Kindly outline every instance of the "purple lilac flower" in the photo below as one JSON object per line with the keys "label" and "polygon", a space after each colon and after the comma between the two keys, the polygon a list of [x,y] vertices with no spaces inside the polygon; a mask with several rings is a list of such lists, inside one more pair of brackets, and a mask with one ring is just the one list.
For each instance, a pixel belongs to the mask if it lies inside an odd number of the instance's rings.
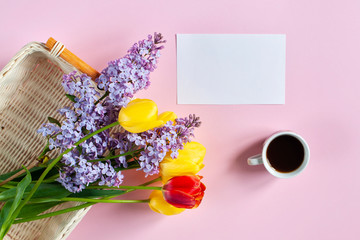
{"label": "purple lilac flower", "polygon": [[[125,153],[133,149],[134,145],[132,142],[128,141],[127,137],[127,133],[123,132],[121,133],[115,133],[114,135],[114,139],[111,140],[110,147],[113,149],[119,149],[118,155],[119,154],[120,155]],[[128,166],[126,156],[121,156],[117,158],[113,158],[116,163],[115,167],[122,167],[127,168]]]}
{"label": "purple lilac flower", "polygon": [[139,160],[140,169],[144,171],[148,175],[157,174],[159,171],[159,164],[169,152],[171,158],[176,158],[178,155],[178,150],[183,149],[184,145],[189,142],[194,135],[193,132],[195,128],[200,126],[199,118],[194,115],[189,115],[189,118],[179,118],[175,120],[175,123],[171,121],[167,122],[164,126],[141,133],[128,133],[127,136],[128,141],[133,143],[140,148],[145,149],[140,154]]}
{"label": "purple lilac flower", "polygon": [[[58,149],[62,151],[72,146],[87,134],[116,121],[121,107],[126,105],[138,90],[147,88],[150,84],[149,75],[155,68],[162,48],[161,44],[165,42],[160,34],[155,33],[153,37],[149,35],[147,39],[140,41],[132,46],[124,57],[109,63],[108,67],[103,70],[99,78],[95,80],[97,87],[87,75],[74,72],[64,75],[62,85],[65,91],[74,101],[71,106],[64,107],[58,111],[63,117],[60,127],[53,123],[45,124],[37,131],[49,139],[49,149]],[[160,140],[151,142],[153,147],[141,137],[137,137],[129,141],[125,132],[112,136],[108,130],[89,139],[63,157],[61,161],[64,165],[60,170],[60,176],[58,180],[65,188],[72,192],[79,192],[92,182],[100,185],[117,186],[122,182],[123,176],[120,171],[115,171],[114,167],[128,167],[126,157],[122,156],[105,162],[89,162],[89,160],[100,158],[110,151],[116,151],[120,154],[126,153],[135,146],[149,145],[140,164],[142,169],[146,172],[152,172],[152,166],[156,166],[159,161],[158,157],[163,155],[162,148],[165,142]],[[150,136],[154,133],[148,133],[151,140],[156,135]],[[100,99],[102,95],[106,96],[101,102]],[[147,163],[150,155],[152,159]]]}
{"label": "purple lilac flower", "polygon": [[86,74],[78,75],[74,72],[64,76],[62,84],[67,94],[75,96],[75,102],[72,107],[65,107],[57,111],[66,119],[63,120],[60,128],[52,123],[45,124],[37,131],[47,137],[51,137],[51,148],[58,148],[62,151],[71,146],[86,135],[84,129],[91,132],[96,130],[103,123],[94,123],[98,120],[102,118],[103,113],[101,103],[98,107],[94,105],[100,94],[93,87],[89,77]]}
{"label": "purple lilac flower", "polygon": [[37,130],[37,132],[42,134],[44,137],[49,136],[51,136],[59,132],[60,130],[60,129],[56,124],[50,123],[45,123],[47,124],[43,124],[41,128]]}
{"label": "purple lilac flower", "polygon": [[98,83],[98,87],[103,90],[109,92],[109,97],[106,99],[107,105],[118,107],[126,106],[137,91],[145,89],[150,85],[149,76],[150,72],[155,71],[157,60],[160,56],[160,50],[164,47],[158,45],[165,42],[162,38],[162,35],[155,33],[154,36],[149,35],[147,39],[135,43],[128,51],[127,55],[120,59],[116,60],[110,62],[108,67],[103,70],[100,76],[96,81]]}
{"label": "purple lilac flower", "polygon": [[90,162],[82,156],[75,153],[75,152],[71,152],[65,155],[64,154],[63,163],[66,165],[60,169],[60,176],[58,180],[65,188],[71,192],[79,192],[84,189],[90,184],[99,181],[99,185],[115,186],[119,186],[123,180],[123,176],[120,171],[116,172],[109,161],[105,162]]}

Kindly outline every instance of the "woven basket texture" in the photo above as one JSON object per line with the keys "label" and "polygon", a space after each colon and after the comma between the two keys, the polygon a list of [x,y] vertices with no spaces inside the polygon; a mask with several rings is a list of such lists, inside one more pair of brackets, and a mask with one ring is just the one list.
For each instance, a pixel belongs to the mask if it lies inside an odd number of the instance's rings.
{"label": "woven basket texture", "polygon": [[[46,122],[49,115],[54,118],[61,119],[60,115],[58,115],[57,110],[67,105],[69,100],[65,97],[63,89],[61,85],[62,75],[77,70],[71,65],[59,57],[51,55],[48,49],[42,43],[34,42],[23,47],[15,56],[4,68],[0,73],[0,174],[18,169],[23,165],[29,165],[41,152],[46,143],[45,139],[35,131],[40,128],[42,123]],[[9,240],[56,240],[65,239],[79,222],[90,208],[88,208],[40,220],[13,225],[11,229],[4,239]],[[50,209],[54,211],[73,206],[79,205],[79,203],[66,203]]]}

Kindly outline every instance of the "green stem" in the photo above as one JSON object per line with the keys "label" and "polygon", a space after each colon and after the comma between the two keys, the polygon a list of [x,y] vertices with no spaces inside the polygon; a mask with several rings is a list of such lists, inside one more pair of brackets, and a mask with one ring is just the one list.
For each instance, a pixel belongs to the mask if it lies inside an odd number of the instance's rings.
{"label": "green stem", "polygon": [[101,132],[106,130],[119,124],[119,122],[115,122],[113,123],[108,125],[88,135],[76,142],[72,148],[69,148],[63,152],[56,158],[50,163],[41,175],[36,183],[32,189],[29,193],[29,194],[22,202],[18,207],[14,213],[13,216],[18,216],[21,210],[31,198],[34,194],[40,185],[41,183],[52,168],[62,159],[63,155],[67,154],[68,153],[74,148],[87,140],[93,136]]}
{"label": "green stem", "polygon": [[133,168],[138,168],[140,167],[139,163],[136,160],[128,162],[128,166],[126,168],[122,167],[115,168],[115,170],[116,172],[126,170],[135,169]]}
{"label": "green stem", "polygon": [[15,224],[32,221],[41,219],[58,215],[73,211],[79,210],[90,206],[96,204],[94,203],[87,203],[85,204],[79,205],[74,207],[68,208],[61,210],[49,213],[36,216],[23,219],[15,220],[14,223]]}
{"label": "green stem", "polygon": [[109,91],[106,91],[104,95],[94,103],[96,105],[102,100],[109,95]]}
{"label": "green stem", "polygon": [[136,150],[136,151],[129,152],[117,155],[104,157],[104,158],[89,160],[87,161],[90,162],[95,162],[108,160],[116,158],[123,156],[131,155],[139,151],[140,150]]}
{"label": "green stem", "polygon": [[121,167],[117,168],[114,168],[114,169],[116,172],[121,171],[129,170],[138,168],[139,167],[138,163],[137,165],[133,164],[135,165],[129,166],[126,168]]}
{"label": "green stem", "polygon": [[87,189],[116,189],[126,189],[143,190],[162,190],[162,187],[150,186],[124,186],[120,185],[119,187],[115,187],[101,186],[88,186]]}
{"label": "green stem", "polygon": [[[83,208],[89,207],[97,203],[86,203],[78,206],[72,207],[57,211],[49,213],[23,219],[15,220],[14,223],[15,224],[32,221],[41,219],[58,215],[66,213],[73,211],[79,210]],[[159,177],[140,185],[142,186],[146,186],[159,181],[162,179]],[[124,191],[123,194],[134,191],[135,189]],[[104,200],[112,198],[113,197],[106,197],[101,199],[105,199]]]}
{"label": "green stem", "polygon": [[[53,183],[55,179],[56,180],[60,175],[58,174],[56,174],[48,178],[43,180],[42,183]],[[31,183],[33,184],[37,182],[38,181],[32,181]]]}
{"label": "green stem", "polygon": [[150,199],[142,200],[116,200],[102,199],[84,198],[66,197],[64,198],[59,199],[45,198],[38,198],[30,200],[30,204],[37,203],[58,202],[60,201],[65,202],[79,202],[98,203],[135,203],[148,202],[149,200]]}
{"label": "green stem", "polygon": [[[10,181],[0,187],[10,188],[17,187],[18,182],[14,181]],[[59,174],[56,174],[48,178],[43,180],[42,183],[50,183],[55,182],[53,181],[59,177]],[[33,181],[30,183],[35,183],[38,181]],[[0,182],[2,182],[1,179]]]}
{"label": "green stem", "polygon": [[156,178],[145,183],[140,185],[141,186],[146,186],[159,181],[161,180],[161,177],[157,177],[159,178]]}
{"label": "green stem", "polygon": [[58,174],[56,174],[48,178],[43,180],[42,182],[45,183],[50,183],[54,182],[54,180],[58,178],[60,175]]}
{"label": "green stem", "polygon": [[17,187],[13,185],[6,183],[8,184],[1,185],[2,188],[5,188],[10,189],[15,187]]}
{"label": "green stem", "polygon": [[82,198],[73,198],[67,197],[69,198],[63,198],[58,200],[63,201],[68,201],[85,202],[102,203],[144,203],[149,202],[149,199],[141,200],[120,200],[104,199],[100,199]]}
{"label": "green stem", "polygon": [[42,152],[39,156],[38,159],[41,160],[42,160],[42,159],[49,150],[50,152],[49,146],[50,144],[48,139],[47,143],[44,148]]}

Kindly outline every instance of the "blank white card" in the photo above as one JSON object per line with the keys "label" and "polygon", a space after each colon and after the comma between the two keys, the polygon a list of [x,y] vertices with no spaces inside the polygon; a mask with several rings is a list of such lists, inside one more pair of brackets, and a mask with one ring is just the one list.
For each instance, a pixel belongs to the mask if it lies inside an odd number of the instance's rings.
{"label": "blank white card", "polygon": [[282,34],[177,34],[177,90],[178,104],[285,104],[285,54],[286,36]]}

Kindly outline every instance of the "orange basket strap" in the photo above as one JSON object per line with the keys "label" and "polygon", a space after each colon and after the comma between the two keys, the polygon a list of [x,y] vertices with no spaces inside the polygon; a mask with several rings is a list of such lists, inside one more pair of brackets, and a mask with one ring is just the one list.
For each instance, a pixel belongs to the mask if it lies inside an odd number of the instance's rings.
{"label": "orange basket strap", "polygon": [[[60,56],[61,57],[70,64],[77,68],[80,71],[86,74],[92,78],[94,80],[101,75],[100,74],[97,70],[96,70],[90,66],[66,48],[64,48],[61,53]],[[46,43],[45,45],[49,48],[50,51],[54,48],[57,42],[54,38],[50,37]]]}

